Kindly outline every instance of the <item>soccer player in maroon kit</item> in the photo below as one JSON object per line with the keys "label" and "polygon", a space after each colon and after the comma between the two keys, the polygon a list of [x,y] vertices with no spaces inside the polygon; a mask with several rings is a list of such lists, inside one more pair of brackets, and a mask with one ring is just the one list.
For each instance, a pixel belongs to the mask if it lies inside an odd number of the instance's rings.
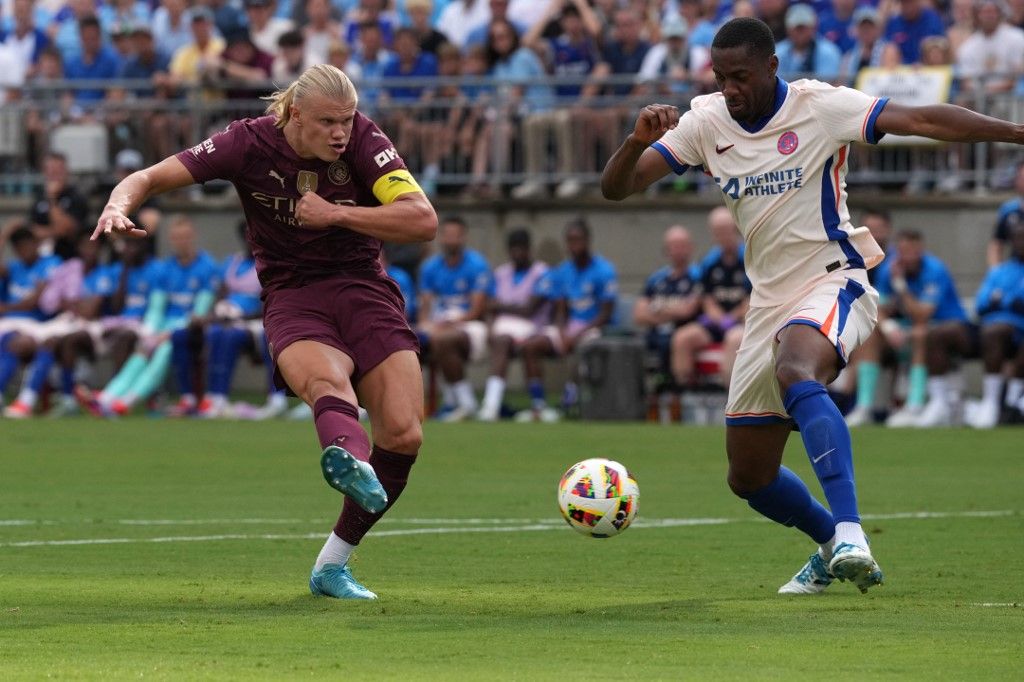
{"label": "soccer player in maroon kit", "polygon": [[[386,135],[357,109],[358,96],[348,76],[331,65],[314,65],[290,86],[270,96],[266,116],[238,121],[199,144],[129,176],[115,187],[94,232],[146,236],[126,218],[151,196],[218,177],[234,183],[247,220],[246,238],[251,245],[263,290],[265,328],[278,377],[312,408],[322,450],[321,465],[327,482],[346,496],[340,517],[317,558],[309,583],[312,593],[341,598],[374,599],[376,595],[354,580],[347,566],[348,557],[365,534],[401,494],[422,441],[423,397],[417,338],[405,321],[403,298],[396,284],[386,275],[380,259],[381,241],[408,242],[433,240],[437,229],[437,215]],[[358,421],[357,405],[362,403],[370,414],[373,446]]]}

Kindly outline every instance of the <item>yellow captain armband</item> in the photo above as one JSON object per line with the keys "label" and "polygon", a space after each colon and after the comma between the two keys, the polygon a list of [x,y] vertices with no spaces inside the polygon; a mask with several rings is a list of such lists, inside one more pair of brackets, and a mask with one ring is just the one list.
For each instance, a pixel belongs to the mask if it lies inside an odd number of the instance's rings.
{"label": "yellow captain armband", "polygon": [[392,203],[401,195],[412,192],[422,192],[422,190],[410,172],[404,168],[389,172],[377,179],[372,188],[374,196],[384,205]]}

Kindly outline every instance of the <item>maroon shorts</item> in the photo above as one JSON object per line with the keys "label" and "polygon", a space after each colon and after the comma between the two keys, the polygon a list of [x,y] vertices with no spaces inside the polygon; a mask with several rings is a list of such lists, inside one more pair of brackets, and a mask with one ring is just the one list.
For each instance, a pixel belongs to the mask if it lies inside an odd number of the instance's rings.
{"label": "maroon shorts", "polygon": [[[367,373],[395,352],[403,350],[419,351],[418,339],[407,323],[404,312],[404,301],[399,289],[390,278],[381,277],[376,279],[336,278],[314,282],[300,287],[278,289],[267,294],[264,307],[264,327],[271,354],[276,365],[280,352],[296,341],[311,340],[336,348],[351,357],[355,365],[352,381],[353,386]],[[280,388],[287,388],[279,370],[275,367],[275,381]]]}

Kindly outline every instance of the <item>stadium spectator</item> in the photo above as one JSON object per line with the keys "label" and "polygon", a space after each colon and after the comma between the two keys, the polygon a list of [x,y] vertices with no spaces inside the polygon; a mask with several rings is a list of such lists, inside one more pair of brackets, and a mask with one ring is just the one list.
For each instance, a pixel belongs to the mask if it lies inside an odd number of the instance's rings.
{"label": "stadium spectator", "polygon": [[778,59],[778,76],[784,80],[793,80],[797,78],[806,77],[824,81],[836,81],[839,75],[841,56],[840,49],[833,43],[817,34],[817,16],[808,4],[794,4],[788,9],[785,19],[787,38],[776,45],[776,55]]}
{"label": "stadium spectator", "polygon": [[[1012,248],[1011,258],[989,270],[976,296],[975,305],[980,324],[980,352],[984,364],[983,393],[980,403],[968,405],[964,415],[966,423],[975,428],[991,428],[999,423],[1001,415],[1000,405],[1005,383],[1006,389],[1003,405],[1013,421],[1024,413],[1024,224],[1016,223],[1008,230]],[[1006,383],[1003,372],[1004,367],[1008,362],[1013,364],[1012,378]]]}
{"label": "stadium spectator", "polygon": [[692,264],[693,246],[690,232],[683,225],[672,225],[665,231],[663,239],[663,252],[669,263],[656,271],[647,279],[642,295],[637,299],[633,312],[635,325],[647,328],[645,339],[648,350],[657,354],[659,361],[659,393],[674,385],[671,368],[671,341],[676,330],[695,319],[700,312],[702,302],[699,270]]}
{"label": "stadium spectator", "polygon": [[986,254],[987,267],[993,268],[1005,260],[1005,252],[1010,240],[1010,232],[1017,224],[1024,224],[1024,164],[1019,164],[1015,175],[1014,188],[1017,196],[1002,203],[999,208],[994,232],[988,244]]}
{"label": "stadium spectator", "polygon": [[388,0],[359,0],[359,4],[349,12],[345,24],[343,37],[351,45],[359,45],[362,39],[361,32],[365,24],[374,24],[379,28],[384,47],[392,48],[397,22],[397,16],[392,12],[386,10]]}
{"label": "stadium spectator", "polygon": [[[130,37],[133,47],[133,56],[122,62],[119,78],[123,79],[134,80],[162,81],[164,76],[168,75],[170,62],[169,56],[158,51],[151,27],[147,24],[137,24],[132,29]],[[165,88],[160,88],[158,92],[151,87],[142,87],[134,90],[134,95],[139,98],[148,98],[157,96],[165,99],[168,93]],[[156,76],[161,73],[161,77]]]}
{"label": "stadium spectator", "polygon": [[[539,294],[555,302],[554,327],[527,340],[522,347],[523,360],[529,374],[528,386],[531,402],[531,408],[516,415],[517,421],[554,421],[559,415],[548,408],[542,375],[543,367],[542,362],[545,357],[566,357],[586,343],[601,336],[602,330],[613,321],[618,292],[618,281],[614,265],[591,250],[591,233],[589,225],[584,218],[575,218],[568,223],[564,233],[568,257],[554,269],[539,290]],[[562,399],[565,409],[575,409],[578,403],[578,389],[573,368]]]}
{"label": "stadium spectator", "polygon": [[831,0],[830,5],[820,15],[818,30],[818,35],[836,45],[842,54],[848,52],[853,48],[856,41],[855,29],[857,24],[855,16],[858,0]]}
{"label": "stadium spectator", "polygon": [[[575,78],[582,81],[591,73],[600,59],[596,41],[600,28],[597,18],[583,0],[573,0],[569,3],[552,2],[548,12],[523,38],[523,45],[540,54],[548,65],[548,71],[556,78]],[[524,123],[525,148],[526,152],[525,167],[529,175],[545,174],[549,134],[554,138],[555,161],[558,172],[564,176],[571,176],[575,169],[580,138],[573,120],[577,125],[586,125],[588,110],[586,103],[596,92],[593,86],[584,86],[580,83],[557,83],[554,88],[558,107],[529,116]],[[564,177],[554,193],[560,198],[572,198],[582,190],[582,183],[574,177]],[[553,39],[544,39],[541,34],[548,23],[556,20],[560,33]]]}
{"label": "stadium spectator", "polygon": [[[539,28],[543,30],[548,22],[543,20],[539,22],[530,29],[525,25],[513,20],[509,14],[511,0],[486,0],[489,10],[488,17],[471,28],[466,38],[464,49],[479,45],[484,45],[488,42],[489,28],[491,23],[496,20],[508,21],[513,27],[525,45],[535,49],[525,38],[528,31]],[[559,12],[566,3],[566,0],[552,0],[548,5],[548,13],[544,15],[544,19],[549,19],[557,17]],[[574,1],[579,4],[579,0]]]}
{"label": "stadium spectator", "polygon": [[358,81],[362,79],[362,69],[352,58],[351,50],[349,45],[340,40],[331,43],[328,49],[327,59],[326,63],[341,70],[353,80]]}
{"label": "stadium spectator", "polygon": [[902,64],[915,64],[920,62],[920,45],[922,40],[930,36],[945,36],[945,29],[942,19],[936,11],[926,5],[924,0],[901,0],[899,4],[899,12],[889,18],[885,28],[885,39],[899,48]]}
{"label": "stadium spectator", "polygon": [[168,234],[172,255],[160,263],[160,273],[151,291],[139,335],[139,342],[134,353],[104,389],[87,401],[90,412],[104,416],[127,415],[137,402],[146,400],[156,392],[162,384],[169,368],[172,354],[171,333],[188,325],[194,317],[202,317],[210,311],[218,284],[218,266],[211,256],[198,248],[194,226],[191,219],[182,214],[171,218]]}
{"label": "stadium spectator", "polygon": [[438,415],[442,421],[461,421],[472,417],[477,411],[477,401],[465,371],[466,363],[483,359],[487,349],[487,327],[483,319],[488,299],[493,294],[493,282],[489,265],[481,254],[467,247],[467,226],[461,218],[453,216],[443,220],[440,226],[438,241],[441,250],[423,263],[419,276],[419,333],[428,346],[432,365],[440,370],[443,381],[442,407]]}
{"label": "stadium spectator", "polygon": [[[449,100],[458,103],[451,108],[447,125],[456,146],[455,159],[470,159],[470,180],[463,193],[468,197],[491,198],[494,192],[486,173],[492,160],[492,145],[495,135],[495,112],[492,103],[492,93],[489,88],[473,83],[458,85],[458,93],[452,93]],[[489,69],[486,47],[479,46],[469,49],[459,65],[459,75],[471,79],[485,78]],[[447,42],[438,52],[442,68],[453,59],[459,59],[459,49]],[[503,146],[500,152],[506,157],[507,146]]]}
{"label": "stadium spectator", "polygon": [[960,93],[968,96],[979,92],[990,94],[1009,92],[1014,88],[1017,79],[1024,71],[1024,30],[1007,24],[1007,6],[1000,0],[979,0],[976,4],[977,30],[964,41],[956,55],[956,63]]}
{"label": "stadium spectator", "polygon": [[688,43],[692,47],[710,50],[712,40],[717,27],[715,23],[713,14],[705,12],[704,2],[700,0],[679,0],[678,5],[678,15],[668,15],[663,23],[660,37],[663,42],[666,38],[664,27],[675,19],[681,18],[685,23],[688,34]]}
{"label": "stadium spectator", "polygon": [[645,85],[636,91],[645,94],[653,92],[659,95],[693,92],[695,85],[710,84],[713,79],[710,69],[710,56],[707,49],[696,45],[689,41],[686,21],[678,17],[671,17],[661,28],[661,41],[650,49],[644,59],[639,70],[640,81]]}
{"label": "stadium spectator", "polygon": [[37,26],[33,10],[34,6],[33,0],[14,0],[12,6],[12,27],[8,30],[0,28],[0,44],[9,51],[13,60],[12,71],[5,79],[9,82],[23,83],[25,79],[33,75],[43,50],[51,43],[44,30]]}
{"label": "stadium spectator", "polygon": [[376,106],[380,93],[379,83],[386,69],[393,58],[393,54],[384,47],[383,35],[379,25],[375,22],[371,22],[364,25],[360,32],[360,42],[352,61],[358,68],[363,80],[363,84],[360,91],[360,110],[372,111]]}
{"label": "stadium spectator", "polygon": [[154,37],[156,41],[158,51],[171,57],[182,48],[193,42],[193,34],[191,26],[191,13],[187,11],[188,5],[187,0],[160,0],[160,6],[154,11],[152,23]]}
{"label": "stadium spectator", "polygon": [[301,27],[306,43],[306,63],[310,64],[327,63],[329,49],[332,43],[340,39],[342,27],[332,14],[333,10],[329,0],[305,0],[305,12],[308,20]]}
{"label": "stadium spectator", "polygon": [[410,27],[415,33],[419,41],[420,48],[425,52],[437,54],[442,44],[448,42],[446,36],[435,28],[431,20],[434,7],[433,0],[406,0],[405,7],[410,19]]}
{"label": "stadium spectator", "polygon": [[[908,394],[904,408],[890,415],[886,425],[898,427],[914,426],[923,427],[951,424],[960,403],[962,388],[959,377],[952,371],[953,358],[971,353],[973,341],[966,315],[957,294],[954,281],[945,264],[933,254],[925,252],[923,236],[919,232],[908,230],[897,235],[895,255],[882,264],[876,280],[880,299],[879,318],[885,320],[879,325],[886,344],[898,350],[909,341],[911,356]],[[879,348],[863,352],[862,360],[878,362]]]}
{"label": "stadium spectator", "polygon": [[[537,54],[527,47],[521,46],[519,37],[511,23],[506,20],[496,20],[490,24],[489,40],[486,47],[490,74],[496,82],[506,88],[510,110],[520,116],[523,130],[521,138],[524,145],[525,168],[529,178],[512,190],[512,196],[520,200],[543,195],[546,191],[543,179],[535,176],[545,172],[546,158],[546,141],[532,139],[529,131],[545,126],[555,105],[554,89],[545,79],[546,72]],[[511,131],[505,131],[506,139],[499,143],[505,146],[511,143]],[[560,156],[561,167],[565,167],[566,161],[564,156]]]}
{"label": "stadium spectator", "polygon": [[50,152],[44,157],[42,169],[43,185],[35,191],[29,214],[29,222],[36,237],[41,240],[43,254],[53,253],[62,259],[73,257],[76,252],[76,236],[79,231],[87,227],[89,208],[85,198],[72,183],[66,157],[59,152]]}
{"label": "stadium spectator", "polygon": [[854,11],[852,24],[855,40],[852,48],[843,55],[840,68],[839,83],[853,84],[861,69],[871,67],[893,67],[898,65],[900,58],[898,50],[883,39],[881,35],[881,22],[877,11],[870,7],[861,7]]}
{"label": "stadium spectator", "polygon": [[[976,30],[975,17],[975,0],[951,0],[949,14],[950,23],[946,30],[946,36],[949,40],[953,54],[957,55],[961,46]],[[1011,20],[1011,25],[1016,25]]]}
{"label": "stadium spectator", "polygon": [[169,85],[189,85],[198,83],[203,77],[215,76],[220,63],[220,57],[225,47],[225,41],[214,34],[213,15],[208,8],[200,6],[189,13],[192,38],[190,42],[177,50],[172,56],[169,68]]}
{"label": "stadium spectator", "polygon": [[[104,44],[100,21],[94,16],[82,18],[79,23],[80,35],[80,50],[78,55],[68,60],[65,65],[65,78],[69,80],[102,81],[114,80],[119,74],[121,67],[121,58],[110,46]],[[85,105],[99,102],[104,98],[105,90],[98,88],[76,88],[75,99],[78,104]]]}
{"label": "stadium spectator", "polygon": [[[530,234],[524,227],[510,231],[507,241],[509,261],[494,269],[494,296],[489,302],[488,313],[491,318],[489,331],[490,371],[485,387],[484,396],[476,419],[491,423],[499,418],[505,393],[507,371],[511,359],[520,353],[523,344],[551,324],[551,303],[543,294],[543,281],[550,270],[546,264],[533,258]],[[533,367],[527,366],[525,371],[527,383],[536,378]]]}
{"label": "stadium spectator", "polygon": [[63,80],[63,61],[59,51],[55,46],[51,45],[42,51],[35,73],[27,79],[27,84],[34,89],[27,90],[22,100],[29,106],[25,114],[25,124],[27,160],[30,166],[38,167],[43,156],[49,148],[49,132],[58,125],[69,120],[74,100],[74,95],[65,88],[54,87],[55,83]]}
{"label": "stadium spectator", "polygon": [[[104,268],[101,262],[103,241],[90,239],[90,231],[82,230],[76,236],[76,253],[74,257],[64,261],[49,274],[38,301],[38,307],[49,319],[26,332],[35,344],[32,360],[25,369],[22,385],[17,397],[3,412],[3,417],[19,419],[29,418],[33,415],[39,398],[49,383],[50,373],[55,364],[58,344],[65,335],[83,327],[98,316],[101,302],[97,294],[104,284]],[[64,375],[57,413],[61,414],[77,407],[73,394],[73,375]]]}
{"label": "stadium spectator", "polygon": [[278,41],[283,34],[294,29],[294,23],[291,19],[275,16],[277,4],[275,0],[243,0],[248,21],[250,37],[257,48],[266,53],[273,54],[277,53]]}
{"label": "stadium spectator", "polygon": [[490,18],[490,9],[487,0],[450,0],[437,19],[436,28],[453,44],[461,50],[465,50],[470,31],[480,24],[488,22]]}
{"label": "stadium spectator", "polygon": [[306,46],[304,34],[301,30],[295,29],[283,33],[278,40],[277,50],[272,62],[271,75],[274,81],[279,84],[288,84],[297,78],[306,69]]}
{"label": "stadium spectator", "polygon": [[[954,56],[951,49],[949,40],[944,36],[930,36],[923,39],[920,44],[921,60],[920,65],[927,67],[948,67],[953,66],[954,60]],[[956,92],[955,87],[952,92]]]}
{"label": "stadium spectator", "polygon": [[702,263],[700,277],[701,308],[697,319],[677,329],[671,338],[671,370],[676,384],[684,389],[697,383],[696,360],[699,353],[713,344],[722,344],[722,359],[720,363],[719,379],[722,386],[728,386],[737,351],[743,334],[743,321],[748,308],[751,285],[745,274],[740,237],[734,218],[724,206],[717,206],[708,215],[708,225],[716,250],[714,257]]}
{"label": "stadium spectator", "polygon": [[[0,280],[6,280],[6,285],[0,292],[0,389],[0,404],[8,385],[20,365],[31,360],[37,348],[30,332],[48,317],[39,307],[39,298],[51,274],[62,262],[56,255],[44,256],[40,254],[40,240],[24,221],[14,219],[5,224],[0,231]],[[7,261],[4,257],[4,252],[9,242],[14,256]]]}
{"label": "stadium spectator", "polygon": [[[53,44],[60,50],[65,66],[71,60],[79,56],[81,50],[80,29],[80,23],[82,19],[98,16],[99,4],[97,0],[68,0],[67,4],[54,14],[51,22],[46,31]],[[105,38],[110,27],[99,17]]]}
{"label": "stadium spectator", "polygon": [[97,15],[100,19],[102,25],[111,29],[111,36],[115,33],[117,27],[129,27],[141,24],[148,24],[152,19],[152,12],[148,3],[141,0],[110,0],[98,6]]}
{"label": "stadium spectator", "polygon": [[787,37],[786,20],[787,11],[790,5],[789,0],[758,0],[755,4],[757,13],[757,17],[767,24],[772,32],[775,42],[779,43]]}
{"label": "stadium spectator", "polygon": [[213,12],[215,25],[217,33],[224,37],[238,33],[246,30],[248,20],[240,2],[236,0],[202,0],[202,4],[206,6]]}

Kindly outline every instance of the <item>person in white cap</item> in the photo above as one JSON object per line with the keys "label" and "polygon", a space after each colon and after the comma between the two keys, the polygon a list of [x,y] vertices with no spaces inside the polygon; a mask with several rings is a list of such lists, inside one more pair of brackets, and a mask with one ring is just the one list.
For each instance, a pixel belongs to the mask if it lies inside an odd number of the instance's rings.
{"label": "person in white cap", "polygon": [[785,80],[806,77],[824,81],[834,81],[838,78],[841,55],[839,48],[833,43],[822,37],[817,35],[817,17],[814,11],[809,5],[797,4],[789,7],[785,21],[787,38],[777,44],[776,53],[779,60],[778,75]]}

